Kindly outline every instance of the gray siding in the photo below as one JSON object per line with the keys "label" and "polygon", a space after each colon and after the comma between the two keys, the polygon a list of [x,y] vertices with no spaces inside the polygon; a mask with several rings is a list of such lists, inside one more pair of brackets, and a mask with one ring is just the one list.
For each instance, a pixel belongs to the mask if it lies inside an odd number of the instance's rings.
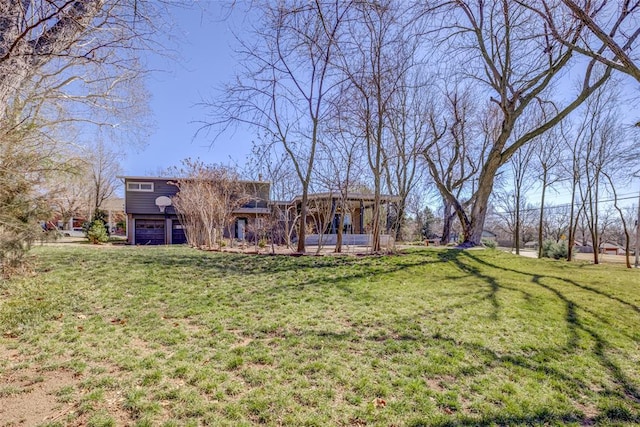
{"label": "gray siding", "polygon": [[[159,209],[155,204],[156,197],[163,196],[172,197],[177,193],[178,189],[175,185],[168,184],[168,180],[125,179],[125,185],[126,197],[125,212],[129,214],[160,214]],[[153,182],[154,186],[154,192],[131,191],[127,191],[128,186],[127,182]],[[169,212],[169,208],[166,213],[172,213],[174,211]]]}
{"label": "gray siding", "polygon": [[270,195],[269,196],[270,188],[270,184],[266,182],[249,182],[245,183],[244,182],[245,190],[248,194],[254,194],[257,199],[249,201],[242,206],[244,208],[267,208]]}
{"label": "gray siding", "polygon": [[[160,196],[172,197],[179,191],[177,186],[169,184],[169,179],[147,179],[135,177],[137,178],[125,178],[125,190],[126,194],[125,199],[125,212],[128,214],[160,214],[159,210],[155,203],[156,198]],[[268,208],[270,185],[268,182],[246,182],[245,184],[247,193],[257,195],[257,199],[247,203],[242,207],[251,208]],[[128,191],[128,182],[152,182],[154,185],[154,192],[134,191]],[[171,206],[166,209],[166,214],[174,214],[175,210]]]}

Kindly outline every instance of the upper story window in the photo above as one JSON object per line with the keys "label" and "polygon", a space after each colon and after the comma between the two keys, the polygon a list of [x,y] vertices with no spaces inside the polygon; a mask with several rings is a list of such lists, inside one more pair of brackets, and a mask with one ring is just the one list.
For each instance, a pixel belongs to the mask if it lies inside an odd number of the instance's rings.
{"label": "upper story window", "polygon": [[154,190],[154,184],[151,182],[128,182],[127,185],[127,191],[153,192]]}

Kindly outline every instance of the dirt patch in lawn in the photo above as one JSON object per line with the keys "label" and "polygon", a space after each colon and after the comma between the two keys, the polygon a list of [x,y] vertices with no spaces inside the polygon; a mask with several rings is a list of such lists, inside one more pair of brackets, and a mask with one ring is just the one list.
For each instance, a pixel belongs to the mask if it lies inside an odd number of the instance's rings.
{"label": "dirt patch in lawn", "polygon": [[10,349],[0,344],[0,358],[3,362],[0,366],[0,427],[33,426],[50,423],[60,423],[72,426],[85,426],[95,410],[107,413],[117,425],[130,425],[132,421],[130,414],[123,409],[124,398],[119,390],[110,390],[106,392],[103,400],[94,406],[94,410],[87,413],[80,413],[81,387],[83,376],[67,369],[47,370],[41,369],[32,361],[23,356],[18,350]]}
{"label": "dirt patch in lawn", "polygon": [[[79,384],[79,379],[74,377],[74,373],[60,370],[40,372],[31,368],[6,370],[0,377],[0,426],[12,426],[16,425],[29,426],[58,420],[73,410],[73,405],[61,403],[56,395],[62,388]],[[18,355],[14,354],[14,360],[19,360]]]}

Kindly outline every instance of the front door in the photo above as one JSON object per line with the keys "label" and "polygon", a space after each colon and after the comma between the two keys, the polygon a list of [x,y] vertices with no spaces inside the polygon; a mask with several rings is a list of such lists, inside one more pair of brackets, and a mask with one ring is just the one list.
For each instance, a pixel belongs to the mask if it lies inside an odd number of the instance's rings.
{"label": "front door", "polygon": [[187,241],[185,233],[184,228],[181,223],[177,220],[172,220],[172,244],[182,244],[187,243]]}
{"label": "front door", "polygon": [[237,239],[240,240],[244,240],[245,238],[246,219],[237,219]]}

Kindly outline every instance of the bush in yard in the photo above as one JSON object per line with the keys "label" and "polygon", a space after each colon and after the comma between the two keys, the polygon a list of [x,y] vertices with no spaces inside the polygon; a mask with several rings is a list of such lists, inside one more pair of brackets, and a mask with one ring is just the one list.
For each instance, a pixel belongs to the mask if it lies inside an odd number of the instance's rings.
{"label": "bush in yard", "polygon": [[482,239],[482,244],[486,247],[491,249],[495,249],[497,245],[495,241],[490,239]]}
{"label": "bush in yard", "polygon": [[94,244],[103,243],[108,241],[109,237],[107,231],[103,222],[99,220],[94,220],[87,232],[87,237],[90,242]]}
{"label": "bush in yard", "polygon": [[100,221],[104,227],[108,238],[110,234],[108,226],[108,212],[98,209],[97,209],[94,214],[91,220],[83,223],[82,227],[85,234],[88,238],[88,233],[90,228],[94,225],[95,221]]}
{"label": "bush in yard", "polygon": [[557,259],[562,259],[567,257],[568,253],[568,249],[566,241],[556,242],[552,240],[544,240],[542,246],[542,257]]}

